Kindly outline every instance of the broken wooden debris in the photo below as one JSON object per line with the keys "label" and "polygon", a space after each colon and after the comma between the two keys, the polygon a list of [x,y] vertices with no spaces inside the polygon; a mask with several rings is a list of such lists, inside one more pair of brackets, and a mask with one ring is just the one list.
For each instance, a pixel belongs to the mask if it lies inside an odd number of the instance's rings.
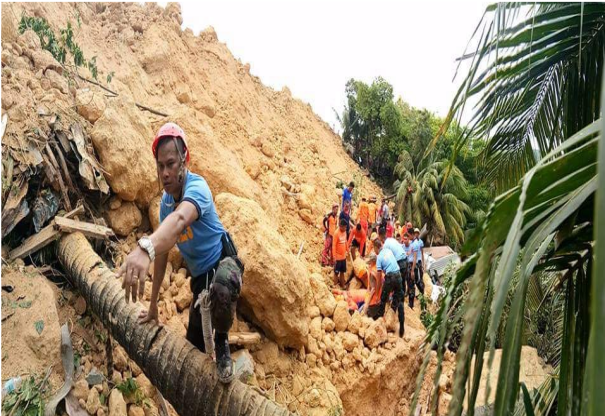
{"label": "broken wooden debris", "polygon": [[228,338],[229,344],[244,346],[248,346],[257,344],[261,342],[261,337],[260,333],[256,332],[230,332]]}
{"label": "broken wooden debris", "polygon": [[113,235],[113,231],[105,227],[73,220],[71,218],[84,212],[84,209],[81,205],[63,216],[57,216],[45,227],[39,232],[26,239],[21,245],[10,252],[8,258],[12,260],[25,257],[34,252],[40,249],[59,238],[62,232],[82,231],[86,235],[98,238],[105,238]]}
{"label": "broken wooden debris", "polygon": [[55,229],[54,219],[50,224],[45,227],[39,232],[29,237],[18,247],[9,252],[9,259],[12,260],[25,257],[38,250],[59,238],[61,232]]}
{"label": "broken wooden debris", "polygon": [[79,231],[88,237],[99,238],[103,239],[105,238],[114,236],[114,232],[110,228],[90,223],[79,221],[57,216],[55,218],[55,222],[60,231],[65,232],[75,232]]}

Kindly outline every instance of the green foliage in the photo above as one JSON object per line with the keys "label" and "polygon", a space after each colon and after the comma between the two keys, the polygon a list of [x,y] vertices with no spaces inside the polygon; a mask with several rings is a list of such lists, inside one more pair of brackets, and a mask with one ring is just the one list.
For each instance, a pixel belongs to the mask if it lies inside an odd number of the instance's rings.
{"label": "green foliage", "polygon": [[[486,180],[496,185],[500,193],[512,187],[542,158],[569,137],[599,117],[599,96],[605,44],[603,23],[605,8],[602,3],[540,3],[525,7],[517,3],[499,3],[489,7],[478,26],[474,37],[469,44],[477,47],[459,59],[471,62],[468,74],[464,77],[441,130],[435,137],[434,146],[453,121],[460,118],[465,109],[473,108],[468,128],[458,136],[456,149],[460,150],[468,139],[474,137],[486,137],[487,145],[480,158],[480,164],[485,173]],[[477,105],[465,105],[471,96]],[[524,18],[519,15],[528,12]]]}
{"label": "green foliage", "polygon": [[[457,123],[451,123],[442,140],[437,145],[430,157],[425,157],[424,152],[444,121],[428,111],[414,108],[400,98],[395,101],[392,86],[379,76],[369,85],[353,79],[346,84],[347,104],[340,120],[343,130],[342,139],[352,151],[354,159],[371,172],[378,181],[388,188],[394,187],[399,196],[397,208],[401,220],[411,220],[420,227],[427,222],[434,243],[447,243],[457,247],[464,241],[466,232],[480,224],[493,198],[493,187],[483,184],[477,170],[476,159],[486,144],[480,140],[471,140],[457,153],[455,149],[456,138],[462,130]],[[445,162],[452,160],[457,168],[453,180],[449,180]],[[409,187],[409,198],[404,195]]]}
{"label": "green foliage", "polygon": [[128,378],[121,383],[115,386],[123,395],[128,397],[132,399],[136,405],[140,405],[144,403],[146,399],[143,392],[139,387],[135,379],[131,377]]}
{"label": "green foliage", "polygon": [[[90,60],[86,60],[84,53],[75,40],[75,35],[71,24],[68,20],[66,27],[59,30],[60,36],[57,38],[54,32],[47,22],[44,18],[32,17],[23,14],[19,24],[19,32],[22,33],[29,29],[33,30],[38,36],[40,40],[42,48],[50,52],[56,60],[62,64],[65,64],[69,52],[73,60],[73,64],[77,67],[83,67],[88,68],[93,78],[98,81],[99,73],[95,55]],[[106,80],[109,85],[115,73],[112,71],[107,75]],[[78,28],[82,27],[79,12],[76,17]]]}
{"label": "green foliage", "polygon": [[39,320],[34,323],[34,328],[35,326],[36,331],[39,335],[41,334],[44,328],[44,322],[43,320]]}
{"label": "green foliage", "polygon": [[16,416],[44,416],[44,396],[47,385],[47,379],[38,380],[33,375],[26,378],[24,378],[19,388],[8,394],[4,399],[2,406],[3,414],[10,414]]}
{"label": "green foliage", "polygon": [[[544,296],[531,287],[536,271],[557,272],[557,277],[548,288],[561,297],[561,301],[553,301],[553,307],[563,307],[563,326],[559,358],[559,383],[551,384],[539,394],[552,400],[542,407],[548,410],[557,399],[558,414],[581,414],[587,405],[597,409],[599,404],[589,400],[579,400],[587,393],[585,372],[603,371],[596,360],[587,366],[588,341],[594,334],[590,333],[589,287],[603,275],[593,275],[593,254],[597,260],[605,253],[594,248],[594,199],[597,188],[597,164],[596,153],[601,137],[601,120],[589,125],[554,149],[525,175],[518,186],[499,196],[489,210],[479,236],[468,241],[463,251],[472,253],[459,270],[428,333],[430,345],[444,346],[448,335],[459,320],[451,315],[450,306],[461,301],[456,296],[456,288],[468,284],[468,294],[464,302],[462,320],[464,325],[457,360],[450,414],[460,415],[468,381],[481,379],[483,352],[493,351],[499,338],[502,345],[502,359],[496,391],[494,415],[506,415],[514,413],[519,393],[519,370],[521,346],[527,342],[527,321],[539,323],[542,318],[527,316],[528,307],[538,302],[537,310],[542,309]],[[469,408],[473,408],[479,383],[471,383],[469,392]],[[467,364],[473,355],[478,358],[472,369]],[[605,345],[598,345],[599,352]],[[438,353],[439,363],[443,357]],[[529,398],[534,402],[535,395]]]}
{"label": "green foliage", "polygon": [[107,341],[107,334],[103,331],[95,330],[95,336],[99,342],[104,343]]}
{"label": "green foliage", "polygon": [[404,152],[400,155],[399,162],[394,168],[400,179],[394,183],[397,204],[400,214],[400,221],[412,220],[413,224],[426,224],[429,233],[427,239],[430,243],[435,239],[446,242],[456,248],[460,247],[464,239],[464,231],[467,219],[470,215],[470,207],[464,202],[468,197],[466,188],[467,184],[461,171],[455,166],[449,176],[444,177],[448,166],[447,161],[433,162],[417,173],[412,163],[413,158],[408,152]]}
{"label": "green foliage", "polygon": [[421,311],[420,315],[420,319],[425,328],[427,328],[427,329],[433,324],[434,320],[434,315],[430,313],[429,309],[428,311],[427,298],[422,294],[418,294],[418,298],[420,302],[420,307]]}
{"label": "green foliage", "polygon": [[[438,362],[435,385],[441,370],[442,349],[457,320],[449,308],[462,300],[456,296],[455,288],[468,284],[462,319],[464,327],[458,352],[449,415],[461,415],[465,395],[470,415],[475,405],[484,352],[490,352],[488,367],[492,364],[493,350],[499,342],[503,345],[493,413],[497,416],[513,414],[550,414],[605,415],[605,402],[596,394],[605,383],[605,361],[601,358],[605,345],[605,310],[601,307],[605,294],[605,246],[596,241],[605,239],[605,222],[600,218],[605,209],[604,177],[605,151],[602,141],[605,119],[600,119],[605,97],[602,80],[605,44],[605,4],[568,3],[523,5],[515,3],[498,3],[488,8],[475,33],[480,34],[475,51],[462,58],[472,58],[469,72],[463,81],[446,120],[427,151],[434,150],[452,122],[461,115],[469,96],[478,100],[471,123],[455,140],[453,162],[470,138],[480,136],[488,137],[487,145],[481,154],[481,166],[486,172],[485,178],[503,192],[489,208],[481,225],[462,249],[468,257],[459,270],[429,331],[429,344],[438,348]],[[520,388],[519,377],[521,345],[532,343],[556,365],[556,375],[533,393]],[[417,382],[422,379],[429,357],[428,352]],[[468,364],[475,355],[476,364],[472,369]],[[518,18],[522,10],[528,12],[527,18]]]}
{"label": "green foliage", "polygon": [[77,370],[79,368],[81,361],[81,355],[79,352],[75,351],[74,352],[74,366]]}

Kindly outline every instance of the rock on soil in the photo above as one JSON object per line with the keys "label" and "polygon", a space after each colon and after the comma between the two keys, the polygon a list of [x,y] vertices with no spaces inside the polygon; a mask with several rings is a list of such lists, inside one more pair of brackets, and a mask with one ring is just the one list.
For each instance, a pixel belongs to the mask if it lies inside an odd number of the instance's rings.
{"label": "rock on soil", "polygon": [[221,194],[216,197],[216,206],[223,223],[230,232],[239,250],[239,254],[245,266],[244,283],[239,305],[244,314],[268,333],[280,344],[296,348],[306,344],[309,325],[307,310],[312,295],[305,267],[287,248],[287,244],[282,237],[273,227],[267,214],[256,202],[229,194]]}
{"label": "rock on soil", "polygon": [[106,214],[109,226],[113,229],[116,234],[123,237],[127,236],[136,228],[141,225],[142,219],[142,214],[135,204],[131,202],[124,202],[116,209],[107,211]]}
{"label": "rock on soil", "polygon": [[110,393],[108,406],[109,408],[109,416],[127,416],[127,407],[126,403],[122,394],[118,389],[114,388]]}
{"label": "rock on soil", "polygon": [[336,300],[323,279],[321,275],[317,273],[312,273],[309,278],[309,282],[311,286],[315,302],[315,303],[319,308],[321,314],[326,317],[331,317],[333,314],[336,307]]}
{"label": "rock on soil", "polygon": [[157,192],[158,188],[156,164],[150,149],[150,140],[154,137],[154,133],[141,116],[140,110],[136,107],[133,100],[124,94],[110,100],[103,114],[95,123],[91,135],[94,146],[103,167],[108,172],[107,179],[113,191],[126,201],[137,201],[146,207]]}
{"label": "rock on soil", "polygon": [[333,318],[335,325],[335,330],[338,332],[345,331],[347,328],[351,319],[351,315],[349,313],[348,306],[346,301],[339,301],[336,306],[334,313]]}
{"label": "rock on soil", "polygon": [[87,412],[91,415],[95,415],[101,406],[99,393],[95,388],[91,388],[89,391],[86,403],[86,408]]}
{"label": "rock on soil", "polygon": [[366,330],[365,336],[364,340],[366,345],[370,348],[375,348],[387,341],[387,331],[385,323],[382,319],[378,319],[371,324]]}
{"label": "rock on soil", "polygon": [[103,114],[106,107],[104,96],[98,91],[94,91],[89,88],[76,90],[76,104],[78,113],[93,125]]}

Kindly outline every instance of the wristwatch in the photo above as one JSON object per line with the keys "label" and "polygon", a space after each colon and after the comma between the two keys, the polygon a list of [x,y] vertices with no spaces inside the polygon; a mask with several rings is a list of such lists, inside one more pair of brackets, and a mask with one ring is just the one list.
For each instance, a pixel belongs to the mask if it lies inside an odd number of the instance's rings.
{"label": "wristwatch", "polygon": [[153,261],[155,257],[155,250],[152,242],[150,238],[146,236],[143,236],[142,238],[138,240],[138,244],[143,250],[147,252],[151,261]]}

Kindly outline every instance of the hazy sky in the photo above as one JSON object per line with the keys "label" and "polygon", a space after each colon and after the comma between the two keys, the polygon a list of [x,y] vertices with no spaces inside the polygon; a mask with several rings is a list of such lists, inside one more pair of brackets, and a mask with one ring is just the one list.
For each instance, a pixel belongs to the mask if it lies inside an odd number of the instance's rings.
{"label": "hazy sky", "polygon": [[333,108],[341,114],[345,99],[345,84],[352,77],[369,83],[379,75],[393,85],[395,94],[416,107],[424,107],[442,116],[446,114],[458,84],[459,80],[452,81],[456,67],[455,59],[462,54],[488,3],[484,1],[343,1],[294,0],[288,1],[250,0],[206,0],[181,2],[184,27],[191,28],[196,35],[207,26],[214,26],[220,41],[226,43],[232,53],[244,63],[250,63],[252,73],[260,77],[263,83],[277,90],[287,85],[293,96],[311,104],[313,110],[331,125],[339,129]]}

